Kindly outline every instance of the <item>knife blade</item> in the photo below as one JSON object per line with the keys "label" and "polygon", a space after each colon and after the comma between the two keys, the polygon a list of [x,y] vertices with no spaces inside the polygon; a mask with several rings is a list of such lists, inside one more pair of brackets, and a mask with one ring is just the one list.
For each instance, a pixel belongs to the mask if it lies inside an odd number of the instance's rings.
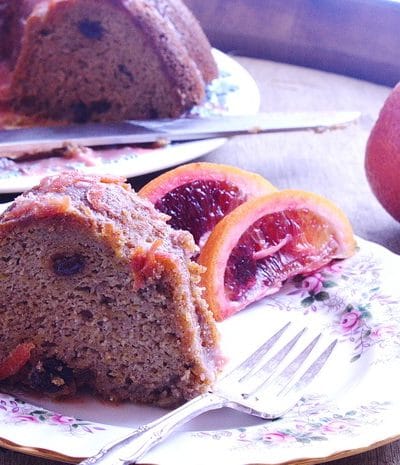
{"label": "knife blade", "polygon": [[232,116],[219,116],[204,118],[188,118],[153,120],[139,120],[110,123],[100,123],[72,124],[60,126],[37,127],[0,130],[0,157],[16,158],[22,154],[33,152],[41,152],[61,148],[69,144],[73,144],[90,147],[126,144],[134,144],[153,143],[166,144],[172,142],[189,141],[220,137],[230,137],[235,135],[269,133],[309,130],[320,132],[331,129],[341,128],[358,119],[361,113],[353,111],[340,112],[276,113],[260,113],[252,115]]}

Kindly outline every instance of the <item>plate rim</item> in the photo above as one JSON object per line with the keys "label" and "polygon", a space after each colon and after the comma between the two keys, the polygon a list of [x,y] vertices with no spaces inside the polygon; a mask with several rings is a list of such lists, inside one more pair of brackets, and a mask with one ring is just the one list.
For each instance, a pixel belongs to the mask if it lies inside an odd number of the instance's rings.
{"label": "plate rim", "polygon": [[[390,434],[386,437],[382,437],[384,432],[384,428],[378,431],[381,436],[375,439],[371,438],[367,439],[367,443],[351,449],[338,450],[329,454],[316,456],[306,457],[307,449],[300,457],[300,451],[295,451],[299,458],[292,458],[289,460],[277,462],[257,461],[261,465],[311,465],[321,463],[321,461],[333,460],[360,454],[362,453],[393,442],[400,439],[400,434]],[[71,463],[77,463],[85,457],[70,456],[50,449],[38,447],[26,446],[0,436],[0,446],[10,450],[44,458]],[[400,256],[378,243],[355,237],[360,245],[365,244],[366,249],[371,245],[374,258],[382,253],[391,260],[399,260]],[[158,459],[154,462],[151,460],[143,463],[157,465],[161,463]],[[182,437],[191,433],[189,432],[184,432]],[[367,250],[370,254],[372,250]],[[374,251],[378,250],[378,255]],[[398,403],[394,401],[394,406]],[[384,421],[388,421],[385,416]]]}
{"label": "plate rim", "polygon": [[[87,172],[119,175],[130,179],[147,174],[166,169],[185,163],[205,155],[217,149],[226,143],[229,138],[222,137],[195,141],[171,144],[164,148],[155,149],[153,155],[161,158],[155,167],[148,169],[144,168],[145,164],[142,164],[133,171],[127,171],[123,159],[109,165],[103,163],[95,167],[82,167],[78,169]],[[241,112],[245,114],[253,114],[260,110],[261,102],[261,94],[257,83],[249,71],[237,61],[234,57],[215,48],[211,49],[221,73],[228,70],[232,73],[233,82],[246,83],[245,91],[243,86],[234,94],[236,99],[246,103]],[[13,176],[0,178],[0,194],[17,194],[31,188],[39,182],[41,178],[61,172],[62,168],[59,171],[42,175]],[[228,103],[228,109],[223,111],[228,114],[238,114],[234,107],[230,108]],[[190,152],[185,156],[181,154],[183,150]],[[170,158],[174,153],[177,159]],[[194,108],[201,109],[204,104]],[[118,165],[122,165],[119,171]],[[129,161],[125,164],[129,166]],[[252,99],[248,98],[251,94]],[[218,82],[218,79],[212,82]],[[152,154],[141,155],[147,156]]]}
{"label": "plate rim", "polygon": [[[386,439],[373,442],[366,446],[334,453],[326,456],[307,458],[292,459],[278,464],[275,462],[259,462],[257,465],[316,465],[321,464],[321,461],[332,461],[350,457],[364,453],[392,443],[400,439],[400,433]],[[72,457],[49,450],[44,448],[26,447],[0,437],[0,446],[10,451],[19,453],[39,458],[78,465],[82,461],[88,457]],[[160,465],[160,463],[150,462],[146,461],[145,465]],[[242,465],[256,465],[255,463],[250,462]]]}

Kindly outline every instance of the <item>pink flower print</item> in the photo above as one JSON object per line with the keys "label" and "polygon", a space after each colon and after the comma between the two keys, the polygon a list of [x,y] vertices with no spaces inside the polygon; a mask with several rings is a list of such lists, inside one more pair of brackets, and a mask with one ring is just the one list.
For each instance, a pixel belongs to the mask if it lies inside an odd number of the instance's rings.
{"label": "pink flower print", "polygon": [[265,432],[262,437],[263,441],[274,443],[276,443],[293,440],[293,437],[287,434],[280,432]]}
{"label": "pink flower print", "polygon": [[340,325],[344,333],[348,333],[353,331],[355,330],[360,326],[361,322],[361,312],[358,311],[353,309],[354,310],[347,311],[342,314],[340,321]]}
{"label": "pink flower print", "polygon": [[20,411],[20,409],[17,403],[13,400],[9,402],[9,404],[11,407],[11,411],[12,413],[16,413]]}
{"label": "pink flower print", "polygon": [[308,293],[314,295],[321,291],[323,287],[323,281],[324,281],[323,277],[320,273],[316,273],[314,274],[309,276],[304,279],[301,284],[301,288]]}
{"label": "pink flower print", "polygon": [[322,426],[322,431],[326,433],[333,433],[342,432],[348,430],[349,426],[345,421],[337,420],[333,420],[329,422]]}
{"label": "pink flower print", "polygon": [[32,415],[24,415],[20,414],[22,415],[16,415],[14,418],[18,421],[30,423],[38,423],[40,422],[38,418]]}
{"label": "pink flower print", "polygon": [[397,334],[396,327],[392,325],[381,325],[383,326],[379,326],[372,329],[370,335],[371,339],[378,340],[378,341],[386,338],[387,337],[397,336]]}
{"label": "pink flower print", "polygon": [[68,417],[61,414],[54,414],[50,417],[50,421],[54,423],[55,424],[64,425],[68,425],[72,424],[75,420],[74,418]]}

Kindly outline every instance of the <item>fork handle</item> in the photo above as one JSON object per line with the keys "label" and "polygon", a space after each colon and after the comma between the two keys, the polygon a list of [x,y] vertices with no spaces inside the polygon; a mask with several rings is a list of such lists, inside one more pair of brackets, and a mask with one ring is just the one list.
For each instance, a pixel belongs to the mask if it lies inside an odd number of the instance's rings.
{"label": "fork handle", "polygon": [[221,408],[227,405],[226,400],[213,393],[208,392],[193,399],[158,419],[152,422],[138,428],[124,438],[104,447],[99,453],[81,462],[80,465],[114,465],[117,463],[120,465],[128,465],[134,463],[141,458],[144,454],[174,431],[178,426],[182,425],[191,419],[207,411]]}

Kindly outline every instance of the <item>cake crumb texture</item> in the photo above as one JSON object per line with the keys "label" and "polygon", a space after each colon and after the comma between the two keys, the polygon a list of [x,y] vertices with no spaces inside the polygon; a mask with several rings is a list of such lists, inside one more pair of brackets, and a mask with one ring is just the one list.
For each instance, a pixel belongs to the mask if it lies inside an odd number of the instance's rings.
{"label": "cake crumb texture", "polygon": [[103,398],[114,401],[127,400],[168,406],[178,404],[203,392],[214,382],[219,368],[218,335],[214,320],[202,296],[198,283],[202,268],[189,259],[197,249],[190,234],[172,229],[150,203],[136,195],[122,179],[71,173],[44,179],[40,185],[17,198],[0,218],[0,312],[2,323],[0,330],[0,374],[4,362],[10,363],[25,346],[26,359],[17,372],[0,381],[4,387],[23,386],[49,396],[61,397],[73,395],[83,388]]}
{"label": "cake crumb texture", "polygon": [[10,105],[17,111],[30,116],[76,122],[177,117],[204,100],[206,86],[218,74],[209,43],[198,22],[181,0],[7,0],[0,6],[0,58],[11,63],[11,82],[8,94]]}

